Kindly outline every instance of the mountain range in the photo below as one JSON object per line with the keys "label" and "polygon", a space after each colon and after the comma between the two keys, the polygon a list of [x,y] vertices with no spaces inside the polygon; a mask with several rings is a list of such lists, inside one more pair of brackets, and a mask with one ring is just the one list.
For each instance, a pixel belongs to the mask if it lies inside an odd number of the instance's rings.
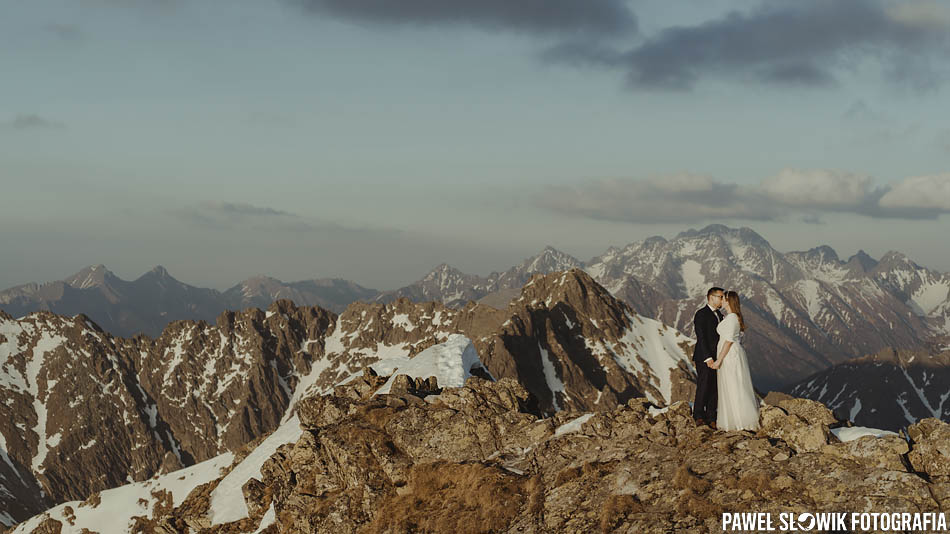
{"label": "mountain range", "polygon": [[202,320],[213,322],[218,315],[227,310],[240,310],[253,307],[266,308],[275,300],[287,298],[302,306],[316,306],[339,313],[354,301],[374,299],[379,292],[342,279],[327,278],[285,283],[272,277],[254,276],[222,292],[212,289],[191,286],[172,277],[164,267],[157,266],[134,281],[122,280],[102,265],[88,266],[65,280],[41,284],[32,283],[10,288],[0,292],[0,308],[16,318],[34,311],[46,310],[63,315],[85,314],[114,336],[129,337],[141,333],[157,338],[169,323],[178,320]]}
{"label": "mountain range", "polygon": [[657,406],[691,398],[694,385],[688,354],[690,340],[674,329],[636,313],[578,269],[533,277],[505,310],[473,303],[457,310],[436,302],[414,303],[403,297],[389,303],[353,303],[340,315],[318,307],[299,307],[284,298],[272,303],[266,311],[254,308],[220,314],[213,323],[181,319],[168,325],[159,337],[114,338],[83,314],[68,317],[41,310],[18,319],[0,312],[0,522],[10,525],[63,502],[77,500],[126,483],[141,482],[236,451],[259,440],[295,417],[297,404],[305,397],[323,394],[366,373],[374,365],[390,373],[436,358],[422,370],[446,381],[444,357],[422,355],[428,349],[448,342],[470,357],[458,374],[515,380],[533,396],[535,412],[548,416],[562,410],[606,411],[637,397],[644,397]]}
{"label": "mountain range", "polygon": [[171,320],[187,319],[211,321],[224,310],[267,306],[276,299],[287,298],[302,306],[315,305],[339,313],[353,302],[392,302],[402,296],[416,302],[436,301],[457,309],[473,301],[503,309],[532,275],[581,268],[641,316],[652,318],[692,336],[692,312],[703,304],[706,289],[712,285],[739,290],[750,331],[747,340],[754,380],[761,389],[779,389],[838,364],[887,349],[933,351],[950,338],[950,275],[922,267],[898,252],[889,252],[877,260],[862,252],[841,260],[832,248],[823,245],[807,251],[781,253],[751,229],[713,225],[684,232],[671,239],[653,237],[605,252],[585,263],[550,246],[513,268],[484,277],[466,274],[444,263],[414,283],[400,289],[380,292],[338,278],[285,283],[265,276],[251,278],[222,293],[182,284],[159,266],[132,282],[121,281],[101,266],[89,267],[64,281],[20,286],[0,292],[0,307],[16,317],[41,308],[68,315],[83,312],[109,332],[125,337],[141,331],[155,338]]}
{"label": "mountain range", "polygon": [[[664,528],[709,530],[695,517],[722,517],[702,503],[746,500],[758,507],[781,493],[825,500],[827,495],[794,486],[794,481],[817,477],[842,480],[835,502],[860,502],[897,473],[914,469],[889,495],[924,495],[911,505],[936,508],[950,503],[950,460],[941,444],[950,438],[950,426],[938,420],[945,415],[947,354],[899,351],[841,364],[814,375],[791,393],[828,404],[770,393],[759,433],[712,433],[692,423],[686,401],[693,397],[694,375],[689,360],[692,340],[676,329],[638,313],[579,267],[530,277],[503,310],[473,301],[456,308],[434,301],[353,302],[341,314],[280,299],[261,309],[222,312],[214,321],[172,321],[159,336],[114,337],[85,315],[64,316],[41,310],[17,319],[0,312],[0,522],[17,532],[212,532],[273,533],[290,528],[296,532],[375,531],[391,510],[412,514],[416,500],[390,505],[386,499],[421,490],[418,470],[437,460],[454,473],[491,465],[516,477],[537,476],[537,504],[517,511],[523,521],[555,524],[560,531],[587,531],[559,511],[586,509],[558,489],[576,476],[593,486],[568,485],[569,492],[616,492],[634,472],[666,472],[687,461],[693,468],[669,473],[677,492],[692,487],[697,501],[665,500],[666,491],[637,478],[634,506],[646,513],[638,531],[664,517]],[[724,465],[740,466],[733,482],[712,493],[695,478],[731,476]],[[637,519],[604,503],[600,530]],[[486,498],[485,485],[494,473],[461,493]],[[727,451],[739,451],[713,472],[704,467]],[[444,490],[462,479],[431,482]],[[881,423],[875,430],[850,425],[856,423]],[[863,375],[847,365],[870,365]],[[453,510],[471,510],[471,505],[447,504]],[[905,438],[878,428],[903,430]]]}

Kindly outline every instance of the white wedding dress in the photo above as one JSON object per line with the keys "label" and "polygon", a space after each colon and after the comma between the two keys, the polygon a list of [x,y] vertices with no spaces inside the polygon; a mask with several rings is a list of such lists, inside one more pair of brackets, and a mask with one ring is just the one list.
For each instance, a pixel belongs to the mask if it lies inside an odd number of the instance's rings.
{"label": "white wedding dress", "polygon": [[718,402],[717,407],[717,428],[721,430],[757,430],[759,426],[759,404],[754,391],[746,353],[741,344],[743,334],[740,329],[738,317],[730,313],[716,326],[720,339],[717,351],[718,355],[726,341],[733,341],[732,345],[717,373]]}

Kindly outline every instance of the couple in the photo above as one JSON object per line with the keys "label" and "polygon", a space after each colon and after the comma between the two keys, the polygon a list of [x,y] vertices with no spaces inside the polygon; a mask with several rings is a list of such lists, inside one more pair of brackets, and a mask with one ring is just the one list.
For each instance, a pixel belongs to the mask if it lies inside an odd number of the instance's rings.
{"label": "couple", "polygon": [[698,424],[708,424],[713,428],[724,430],[757,430],[759,426],[759,403],[753,388],[747,357],[741,342],[745,326],[742,316],[738,293],[714,286],[707,291],[707,304],[695,313],[694,324],[697,341],[693,357],[697,372],[697,386],[693,414]]}

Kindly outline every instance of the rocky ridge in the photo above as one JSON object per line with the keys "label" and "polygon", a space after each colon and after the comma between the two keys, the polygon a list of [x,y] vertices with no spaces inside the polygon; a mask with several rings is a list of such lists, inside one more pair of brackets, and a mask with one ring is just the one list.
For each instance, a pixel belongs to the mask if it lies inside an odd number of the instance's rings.
{"label": "rocky ridge", "polygon": [[[373,395],[385,379],[368,370],[354,382],[334,389],[329,395],[307,397],[299,403],[293,437],[259,455],[253,445],[212,464],[214,472],[192,487],[155,491],[145,512],[128,519],[131,531],[146,533],[253,533],[565,532],[672,532],[703,533],[722,530],[720,520],[724,512],[855,512],[941,512],[950,507],[950,425],[929,418],[912,425],[905,436],[886,434],[851,439],[829,409],[814,401],[771,395],[761,409],[759,431],[724,432],[694,425],[685,401],[660,410],[645,398],[634,398],[612,410],[590,413],[564,411],[543,419],[531,394],[511,378],[493,382],[473,376],[462,387],[440,388],[430,380],[403,380],[387,394]],[[106,497],[104,493],[83,502],[58,507],[17,526],[14,533],[79,531]],[[212,496],[236,474],[252,472],[259,476],[239,475],[241,501],[247,516],[220,524],[212,520],[222,503]],[[197,478],[193,469],[182,476]]]}
{"label": "rocky ridge", "polygon": [[403,297],[416,301],[439,301],[451,307],[462,307],[470,301],[476,301],[495,293],[507,293],[513,290],[518,290],[536,274],[548,274],[583,267],[583,262],[548,245],[537,255],[528,259],[504,272],[494,272],[486,277],[467,274],[446,264],[439,265],[420,280],[407,286],[393,291],[383,292],[375,298],[380,302],[387,302]]}

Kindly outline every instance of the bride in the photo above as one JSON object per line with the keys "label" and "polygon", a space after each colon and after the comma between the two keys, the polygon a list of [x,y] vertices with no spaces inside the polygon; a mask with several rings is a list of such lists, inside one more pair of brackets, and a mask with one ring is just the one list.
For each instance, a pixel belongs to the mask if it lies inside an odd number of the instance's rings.
{"label": "bride", "polygon": [[717,371],[718,406],[717,428],[721,430],[757,430],[759,426],[759,403],[754,392],[746,353],[741,343],[745,328],[740,306],[739,295],[734,291],[726,291],[723,307],[727,314],[717,327],[720,339],[717,349],[717,359],[707,364]]}

